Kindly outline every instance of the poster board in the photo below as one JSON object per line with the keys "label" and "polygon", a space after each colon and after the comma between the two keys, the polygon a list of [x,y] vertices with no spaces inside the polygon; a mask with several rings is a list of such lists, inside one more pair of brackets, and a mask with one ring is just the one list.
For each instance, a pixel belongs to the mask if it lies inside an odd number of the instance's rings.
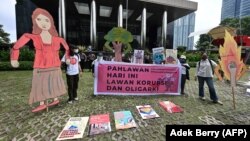
{"label": "poster board", "polygon": [[68,121],[63,129],[60,133],[56,140],[58,141],[60,140],[75,139],[82,138],[84,133],[85,128],[86,128],[89,117],[71,117]]}
{"label": "poster board", "polygon": [[164,47],[156,47],[158,48],[154,48],[152,49],[153,53],[153,63],[156,64],[162,64],[165,60],[165,54]]}
{"label": "poster board", "polygon": [[134,50],[133,61],[133,63],[139,64],[143,64],[144,60],[144,50]]}
{"label": "poster board", "polygon": [[166,49],[166,58],[165,63],[168,64],[177,64],[178,60],[177,59],[177,49]]}

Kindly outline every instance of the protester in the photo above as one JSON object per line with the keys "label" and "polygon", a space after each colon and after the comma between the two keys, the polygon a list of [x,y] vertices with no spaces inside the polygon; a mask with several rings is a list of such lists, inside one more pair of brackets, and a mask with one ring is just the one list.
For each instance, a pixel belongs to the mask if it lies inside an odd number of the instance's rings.
{"label": "protester", "polygon": [[83,72],[87,61],[87,57],[85,53],[83,52],[81,52],[80,55],[81,62],[80,63],[82,71]]}
{"label": "protester", "polygon": [[[80,64],[81,60],[79,53],[78,55],[78,48],[76,46],[70,45],[70,64],[67,64],[66,73],[67,82],[68,88],[68,97],[69,95],[68,103],[71,104],[74,102],[72,101],[78,101],[77,93],[79,78],[79,72],[81,75],[82,71]],[[62,62],[66,62],[65,57],[64,55],[63,58],[61,60]]]}
{"label": "protester", "polygon": [[96,58],[95,54],[91,53],[88,55],[88,63],[89,67],[88,65],[89,69],[89,72],[91,72],[92,64],[93,62]]}
{"label": "protester", "polygon": [[214,71],[213,69],[218,65],[213,61],[208,59],[207,54],[205,53],[203,53],[200,61],[198,63],[197,61],[196,70],[196,75],[195,79],[196,81],[198,76],[199,88],[199,97],[201,100],[205,100],[204,91],[204,82],[206,82],[208,86],[210,95],[210,99],[215,103],[222,104],[220,105],[224,104],[220,101],[219,101],[214,87],[213,80]]}
{"label": "protester", "polygon": [[182,70],[181,81],[181,94],[184,95],[184,94],[186,95],[188,94],[184,92],[185,87],[186,79],[189,80],[189,71],[190,67],[188,63],[186,61],[186,57],[185,55],[181,55],[180,59],[179,57],[179,61],[181,64],[182,68],[181,72]]}
{"label": "protester", "polygon": [[103,61],[103,54],[102,53],[98,53],[97,57],[92,63],[92,67],[91,65],[92,70],[92,74],[94,78],[95,76],[95,63],[101,61]]}

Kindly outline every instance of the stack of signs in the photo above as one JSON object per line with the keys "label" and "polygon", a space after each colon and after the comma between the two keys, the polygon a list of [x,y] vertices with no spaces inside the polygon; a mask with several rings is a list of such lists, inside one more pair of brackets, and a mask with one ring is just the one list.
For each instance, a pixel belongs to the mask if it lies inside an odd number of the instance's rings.
{"label": "stack of signs", "polygon": [[164,47],[159,47],[151,49],[153,50],[153,63],[156,64],[162,64],[165,60],[165,56]]}
{"label": "stack of signs", "polygon": [[115,123],[116,129],[125,129],[130,128],[137,127],[137,126],[133,117],[130,111],[121,111],[117,112],[114,112]]}
{"label": "stack of signs", "polygon": [[68,121],[63,129],[59,135],[56,140],[60,140],[73,139],[82,138],[84,133],[84,131],[86,127],[89,117],[71,117]]}
{"label": "stack of signs", "polygon": [[177,64],[178,60],[177,62],[177,50],[175,49],[166,49],[166,62],[165,60],[166,64]]}
{"label": "stack of signs", "polygon": [[150,105],[145,105],[141,106],[136,106],[137,109],[143,119],[147,119],[159,117],[159,116]]}
{"label": "stack of signs", "polygon": [[169,101],[163,101],[159,102],[160,106],[164,108],[164,110],[165,110],[170,113],[176,113],[183,112],[182,108],[179,106],[174,104],[173,102]]}
{"label": "stack of signs", "polygon": [[144,60],[144,50],[134,50],[133,63],[139,64],[143,64]]}
{"label": "stack of signs", "polygon": [[94,135],[108,132],[112,132],[111,131],[110,121],[109,114],[103,114],[101,115],[94,115],[90,116],[89,127],[89,135]]}

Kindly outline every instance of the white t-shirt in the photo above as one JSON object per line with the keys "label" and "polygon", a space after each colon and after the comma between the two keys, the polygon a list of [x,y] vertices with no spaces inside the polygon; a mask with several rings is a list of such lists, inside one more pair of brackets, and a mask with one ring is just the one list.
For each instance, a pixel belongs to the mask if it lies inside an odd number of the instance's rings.
{"label": "white t-shirt", "polygon": [[[210,63],[208,59],[204,60],[201,60],[200,63],[200,68],[199,66],[199,62],[197,62],[196,69],[196,75],[202,77],[213,77],[213,71]],[[211,62],[213,66],[214,69],[217,65],[212,59]]]}
{"label": "white t-shirt", "polygon": [[181,69],[182,67],[182,72],[181,70],[182,74],[186,75],[186,69],[188,69],[184,66],[190,67],[187,63],[183,63],[185,64],[182,64]]}
{"label": "white t-shirt", "polygon": [[[76,55],[72,56],[70,56],[70,63],[71,64],[67,65],[66,74],[70,75],[74,75],[79,74],[79,63],[81,60],[79,54],[78,56]],[[65,54],[61,60],[62,62],[66,62],[66,61]]]}

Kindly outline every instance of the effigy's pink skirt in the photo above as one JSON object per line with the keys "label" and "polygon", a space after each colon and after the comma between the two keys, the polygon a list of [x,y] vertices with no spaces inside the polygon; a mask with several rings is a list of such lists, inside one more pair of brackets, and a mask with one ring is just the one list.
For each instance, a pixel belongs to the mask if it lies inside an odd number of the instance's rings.
{"label": "effigy's pink skirt", "polygon": [[56,67],[54,68],[38,69],[34,69],[33,71],[32,88],[30,93],[29,104],[31,104],[35,102],[43,101],[47,99],[59,97],[60,96],[66,94],[67,91],[66,90],[63,78],[62,77],[62,72],[60,67]]}

